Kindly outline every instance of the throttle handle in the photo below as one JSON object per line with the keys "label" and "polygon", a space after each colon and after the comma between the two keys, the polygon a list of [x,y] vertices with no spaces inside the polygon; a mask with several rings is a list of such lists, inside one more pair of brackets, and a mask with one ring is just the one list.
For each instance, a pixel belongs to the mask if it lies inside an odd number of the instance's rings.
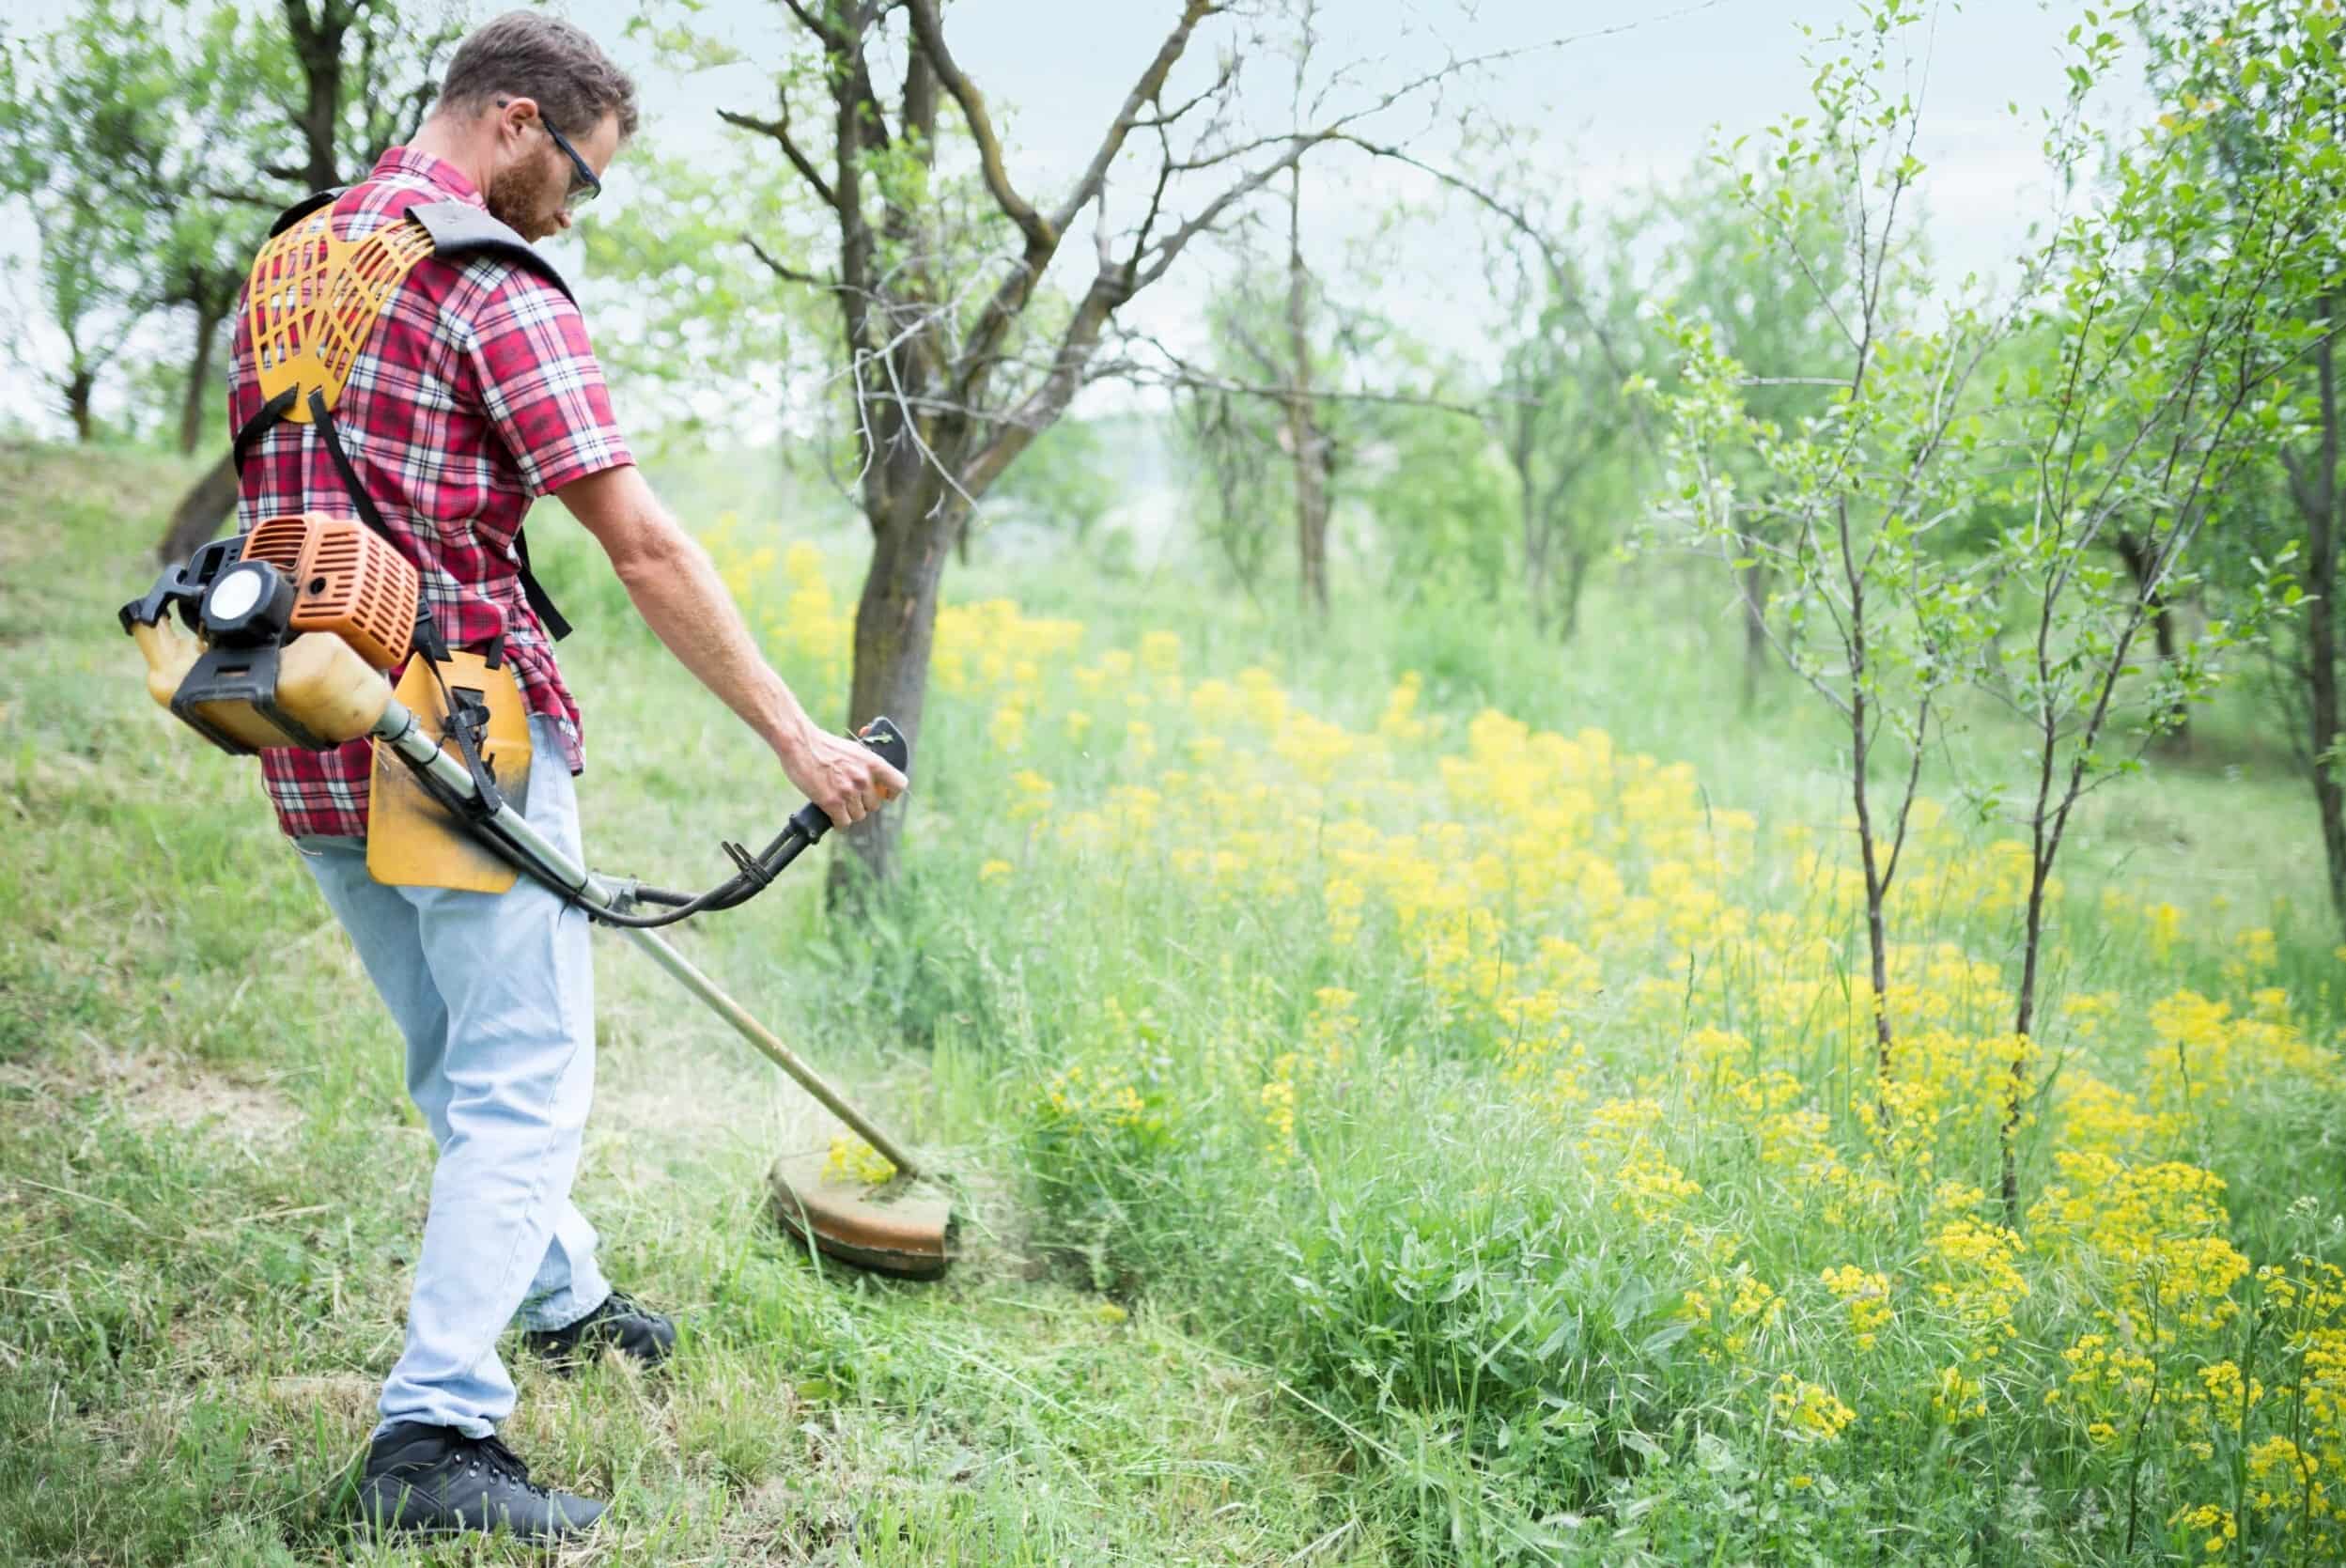
{"label": "throttle handle", "polygon": [[[909,776],[909,744],[900,729],[886,716],[877,716],[857,732],[856,738],[900,773]],[[819,842],[831,827],[831,817],[817,805],[809,800],[789,819],[811,845]]]}

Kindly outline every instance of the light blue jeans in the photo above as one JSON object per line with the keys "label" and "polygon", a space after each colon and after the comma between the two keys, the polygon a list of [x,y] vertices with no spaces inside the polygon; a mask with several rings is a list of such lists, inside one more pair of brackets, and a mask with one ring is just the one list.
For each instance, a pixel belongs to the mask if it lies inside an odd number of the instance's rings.
{"label": "light blue jeans", "polygon": [[[407,1316],[405,1345],[379,1401],[382,1421],[454,1426],[474,1436],[489,1435],[513,1409],[516,1390],[495,1349],[503,1329],[564,1327],[598,1308],[610,1292],[595,1260],[596,1234],[569,1199],[594,1081],[594,1023],[588,919],[525,877],[505,894],[382,886],[367,876],[363,839],[308,836],[294,841],[407,1041],[406,1084],[439,1147],[427,1218]],[[535,719],[526,818],[577,858],[582,854],[574,784],[552,725]]]}

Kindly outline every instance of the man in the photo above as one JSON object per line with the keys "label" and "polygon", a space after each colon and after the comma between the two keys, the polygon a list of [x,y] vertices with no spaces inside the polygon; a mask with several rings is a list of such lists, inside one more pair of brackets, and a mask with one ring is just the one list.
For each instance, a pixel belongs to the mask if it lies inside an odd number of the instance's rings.
{"label": "man", "polygon": [[[274,806],[406,1038],[408,1087],[439,1145],[428,1214],[410,1302],[404,1349],[384,1388],[360,1484],[362,1510],[380,1525],[446,1532],[497,1529],[549,1541],[591,1528],[604,1505],[531,1483],[524,1465],[494,1436],[515,1396],[495,1343],[510,1323],[532,1348],[561,1358],[604,1347],[656,1364],[675,1343],[671,1323],[611,1288],[597,1265],[595,1231],[569,1200],[593,1075],[592,978],[586,917],[526,877],[504,895],[379,885],[365,867],[370,752],[364,741],[332,752],[269,751],[263,770]],[[530,711],[535,749],[525,815],[575,857],[581,852],[572,776],[583,767],[578,719],[516,547],[532,499],[555,494],[600,543],[640,613],[677,660],[769,744],[789,781],[844,827],[878,809],[906,781],[860,744],[820,732],[759,653],[705,553],[660,505],[631,461],[578,309],[551,274],[508,253],[424,257],[385,303],[333,413],[358,480],[422,575],[422,598],[451,648],[503,644]],[[637,123],[633,85],[581,30],[543,14],[513,13],[481,27],[458,47],[429,121],[332,204],[334,233],[353,241],[424,203],[462,201],[534,241],[567,227]],[[280,423],[255,442],[241,473],[240,524],[309,509],[351,516],[351,496],[317,426]],[[239,429],[262,408],[248,326],[240,311],[230,394]]]}

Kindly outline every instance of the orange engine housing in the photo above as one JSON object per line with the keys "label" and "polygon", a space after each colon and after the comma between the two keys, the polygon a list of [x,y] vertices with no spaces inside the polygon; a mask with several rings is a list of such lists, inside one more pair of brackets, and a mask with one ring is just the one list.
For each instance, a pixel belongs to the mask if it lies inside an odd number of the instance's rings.
{"label": "orange engine housing", "polygon": [[296,598],[289,629],[298,632],[322,631],[338,635],[377,670],[389,670],[410,652],[420,585],[415,567],[391,545],[358,520],[313,513],[268,518],[248,534],[241,559],[268,561],[295,584]]}

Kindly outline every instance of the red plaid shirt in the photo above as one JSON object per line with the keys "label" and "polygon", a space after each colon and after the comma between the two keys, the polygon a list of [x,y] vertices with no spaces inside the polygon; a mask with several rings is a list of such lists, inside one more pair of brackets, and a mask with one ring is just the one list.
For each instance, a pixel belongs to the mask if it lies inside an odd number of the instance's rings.
{"label": "red plaid shirt", "polygon": [[[572,772],[582,769],[578,710],[558,672],[550,640],[522,593],[513,541],[535,498],[634,459],[614,423],[606,386],[577,305],[536,272],[503,259],[425,257],[387,301],[334,410],[335,427],[386,522],[422,566],[422,596],[451,647],[484,646],[501,632],[529,711],[556,722]],[[286,833],[359,836],[365,832],[372,742],[362,739],[332,751],[270,750],[261,753],[266,786]],[[241,474],[240,527],[286,513],[357,514],[322,440],[312,426],[282,423],[258,443]],[[385,152],[367,179],[341,195],[333,207],[335,234],[357,240],[422,202],[452,198],[485,207],[479,189],[449,163],[401,147]],[[245,313],[239,301],[230,390],[231,427],[239,428],[262,407]]]}

